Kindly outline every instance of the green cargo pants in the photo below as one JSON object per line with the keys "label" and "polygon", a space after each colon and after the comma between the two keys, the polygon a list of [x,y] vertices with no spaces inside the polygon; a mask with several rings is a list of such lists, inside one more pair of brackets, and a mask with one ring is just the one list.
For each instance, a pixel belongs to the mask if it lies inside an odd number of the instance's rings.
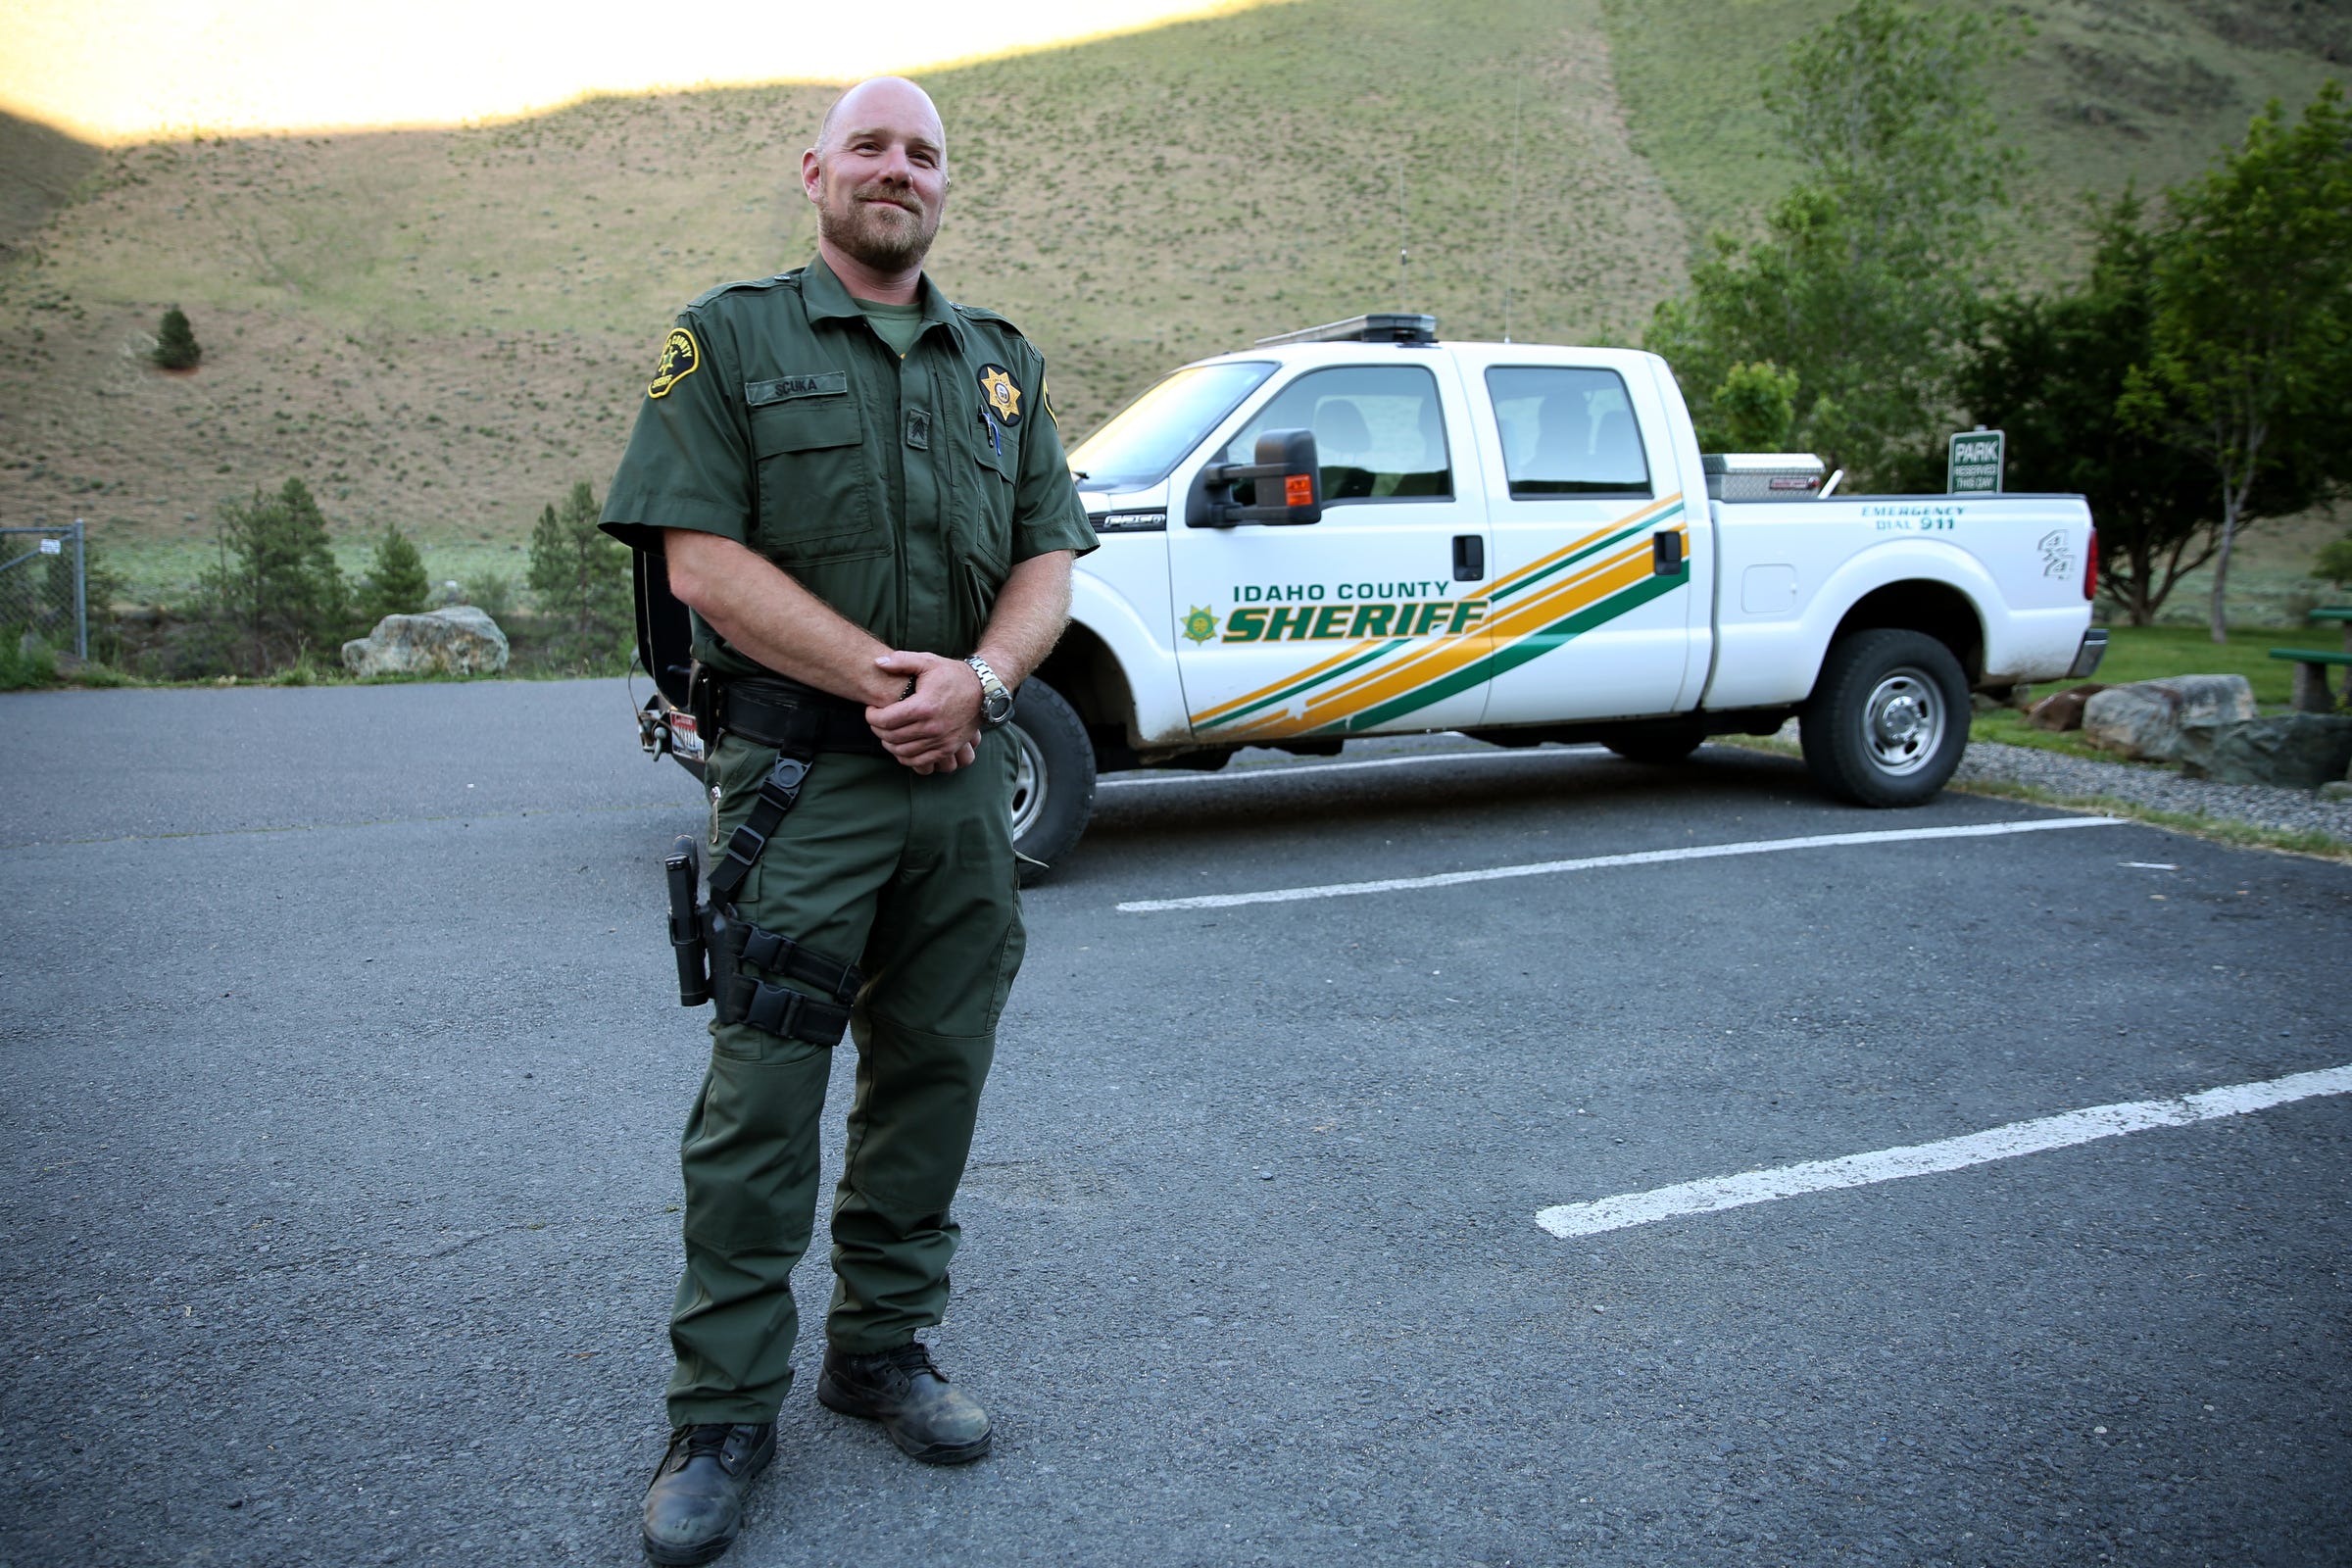
{"label": "green cargo pants", "polygon": [[[800,798],[742,884],[736,906],[745,919],[860,967],[867,980],[852,1017],[859,1063],[831,1220],[836,1286],[825,1327],[830,1344],[851,1354],[895,1348],[941,1319],[959,1232],[950,1210],[968,1153],[999,1017],[1024,950],[1007,809],[1013,763],[1009,736],[984,735],[976,763],[949,774],[917,775],[891,759],[829,753],[816,758]],[[669,1330],[677,1363],[667,1392],[671,1424],[772,1420],[789,1389],[799,1318],[788,1276],[810,1243],[818,1174],[818,1130],[832,1051],[739,1024],[712,1024],[712,1057],[682,1140],[685,1263]],[[731,735],[716,748],[705,778],[716,790],[710,844],[714,858],[749,812],[775,753]]]}

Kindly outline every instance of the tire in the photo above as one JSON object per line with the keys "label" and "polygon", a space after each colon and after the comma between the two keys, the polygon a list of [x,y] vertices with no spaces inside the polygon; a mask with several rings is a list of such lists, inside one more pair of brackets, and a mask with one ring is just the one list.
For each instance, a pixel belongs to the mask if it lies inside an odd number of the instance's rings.
{"label": "tire", "polygon": [[1050,686],[1033,676],[1018,689],[1013,719],[1004,728],[1015,745],[1016,768],[1012,802],[1014,848],[1025,858],[1020,865],[1020,882],[1029,886],[1075,846],[1089,821],[1096,783],[1096,760],[1082,720],[1065,700]]}
{"label": "tire", "polygon": [[1629,730],[1606,739],[1604,743],[1612,753],[1631,762],[1656,766],[1672,765],[1686,760],[1707,738],[1702,730],[1694,725],[1661,724]]}
{"label": "tire", "polygon": [[1879,628],[1855,633],[1833,643],[1811,696],[1800,710],[1800,740],[1805,760],[1818,786],[1835,798],[1874,808],[1919,806],[1938,792],[1956,769],[1967,745],[1971,713],[1967,680],[1957,660],[1943,644],[1922,633]]}

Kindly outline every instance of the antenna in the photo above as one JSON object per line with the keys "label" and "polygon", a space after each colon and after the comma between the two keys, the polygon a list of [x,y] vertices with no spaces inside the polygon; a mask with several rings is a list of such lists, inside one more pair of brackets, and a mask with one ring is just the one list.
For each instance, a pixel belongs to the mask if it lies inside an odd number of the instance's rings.
{"label": "antenna", "polygon": [[1406,210],[1406,186],[1403,167],[1400,163],[1397,170],[1399,235],[1399,290],[1398,305],[1400,309],[1409,302],[1409,233]]}
{"label": "antenna", "polygon": [[1524,87],[1523,80],[1515,84],[1513,132],[1508,168],[1508,190],[1506,194],[1506,238],[1504,260],[1503,343],[1512,343],[1511,327],[1515,267],[1515,231],[1520,190],[1519,166]]}

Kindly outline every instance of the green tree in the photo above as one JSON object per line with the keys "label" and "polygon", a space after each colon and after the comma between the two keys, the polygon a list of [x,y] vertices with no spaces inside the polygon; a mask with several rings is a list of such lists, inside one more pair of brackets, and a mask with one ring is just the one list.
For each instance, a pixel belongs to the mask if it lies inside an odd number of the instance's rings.
{"label": "green tree", "polygon": [[161,318],[153,360],[160,368],[175,369],[192,368],[199,363],[202,353],[187,317],[177,305],[167,310]]}
{"label": "green tree", "polygon": [[2093,216],[2094,256],[2083,282],[2037,297],[2006,297],[1987,306],[1955,378],[1955,396],[1972,419],[2006,431],[2006,481],[2011,489],[2082,493],[2088,501],[2097,532],[2102,590],[2132,625],[2148,625],[2180,580],[2215,555],[2215,486],[2203,466],[2175,443],[2156,439],[2126,418],[2120,408],[2132,369],[2150,358],[2153,341],[2152,278],[2158,241],[2144,224],[2144,202],[2129,191]]}
{"label": "green tree", "polygon": [[2123,401],[2126,416],[2148,434],[2177,443],[2206,465],[2217,487],[2220,516],[2208,619],[2213,640],[2227,642],[2226,590],[2235,537],[2244,524],[2341,489],[2352,470],[2342,430],[2352,376],[2352,122],[2339,82],[2326,83],[2296,125],[2288,126],[2276,100],[2254,119],[2242,147],[2227,150],[2204,177],[2168,193],[2172,216],[2154,263],[2152,353],[2132,373]]}
{"label": "green tree", "polygon": [[419,553],[395,524],[387,524],[356,596],[358,622],[370,629],[386,615],[420,613],[427,606],[430,588]]}
{"label": "green tree", "polygon": [[602,668],[616,662],[633,618],[629,551],[597,526],[599,511],[589,483],[575,483],[561,510],[548,505],[533,531],[526,579],[538,610],[552,624],[548,648],[560,661],[591,668]]}
{"label": "green tree", "polygon": [[259,675],[298,662],[311,651],[339,643],[350,626],[350,602],[347,586],[329,546],[326,522],[314,497],[299,477],[293,477],[272,496],[256,490],[250,503],[224,502],[220,510],[217,564],[205,573],[199,589],[206,616],[219,635],[219,652],[238,672]]}
{"label": "green tree", "polygon": [[1758,393],[1761,383],[1733,375],[1740,366],[1766,366],[1792,379],[1789,438],[1867,482],[1889,478],[1948,407],[1950,373],[1986,275],[1996,212],[2019,158],[2002,141],[1988,106],[1983,71],[2018,53],[2006,24],[1972,13],[1881,0],[1860,1],[1799,43],[1769,88],[1766,101],[1806,172],[1768,213],[1763,235],[1748,242],[1718,234],[1693,271],[1690,293],[1657,308],[1644,342],[1669,360],[1703,430],[1727,432],[1754,414],[1717,413],[1718,393]]}
{"label": "green tree", "polygon": [[1795,418],[1794,410],[1798,382],[1795,374],[1766,363],[1734,365],[1707,400],[1710,423],[1699,430],[1701,442],[1708,450],[1768,453],[1786,450]]}

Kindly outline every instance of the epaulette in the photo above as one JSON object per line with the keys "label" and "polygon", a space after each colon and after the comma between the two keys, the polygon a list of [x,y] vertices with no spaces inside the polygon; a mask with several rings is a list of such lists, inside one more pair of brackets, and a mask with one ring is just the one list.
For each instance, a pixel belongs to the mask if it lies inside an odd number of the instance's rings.
{"label": "epaulette", "polygon": [[961,303],[950,301],[952,308],[968,319],[995,323],[1012,334],[1026,341],[1025,335],[1018,326],[1001,314],[985,308],[965,305]]}
{"label": "epaulette", "polygon": [[801,278],[801,270],[760,278],[735,281],[720,284],[707,290],[693,299],[684,309],[694,311],[722,296],[739,291],[757,291],[788,286],[798,290]]}

